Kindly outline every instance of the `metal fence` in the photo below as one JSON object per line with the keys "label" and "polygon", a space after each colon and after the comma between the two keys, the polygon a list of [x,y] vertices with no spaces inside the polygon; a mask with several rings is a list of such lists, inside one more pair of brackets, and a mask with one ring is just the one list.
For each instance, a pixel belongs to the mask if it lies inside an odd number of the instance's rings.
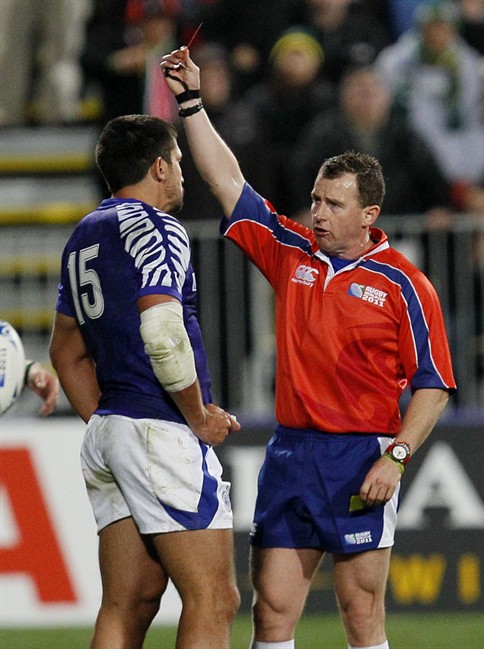
{"label": "metal fence", "polygon": [[[218,222],[192,222],[186,224],[191,237],[200,298],[199,313],[213,379],[215,400],[236,412],[246,412],[255,417],[270,417],[272,410],[274,353],[273,304],[271,289],[256,269],[247,261],[236,247],[218,236]],[[484,216],[455,215],[445,229],[429,230],[423,216],[380,217],[379,224],[388,234],[393,245],[403,251],[427,274],[439,293],[448,330],[459,388],[455,403],[460,407],[484,409]],[[0,280],[1,318],[10,321],[22,334],[28,356],[47,361],[47,350],[54,310],[61,252],[73,226],[24,226],[0,228]],[[60,406],[68,409],[67,402]]]}
{"label": "metal fence", "polygon": [[442,305],[451,347],[454,367],[459,389],[455,400],[458,405],[469,408],[484,406],[484,216],[456,214],[446,229],[427,229],[424,217],[387,217],[381,219],[381,224],[388,234],[393,245],[400,249],[424,271],[436,288]]}

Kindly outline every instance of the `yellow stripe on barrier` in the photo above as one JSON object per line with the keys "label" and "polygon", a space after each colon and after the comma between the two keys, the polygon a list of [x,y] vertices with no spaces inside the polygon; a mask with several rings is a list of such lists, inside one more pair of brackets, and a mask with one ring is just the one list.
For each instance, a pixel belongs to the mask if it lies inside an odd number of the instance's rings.
{"label": "yellow stripe on barrier", "polygon": [[36,174],[72,173],[87,172],[92,170],[94,166],[93,157],[89,154],[62,154],[35,156],[16,155],[9,153],[8,157],[0,157],[0,174]]}
{"label": "yellow stripe on barrier", "polygon": [[78,203],[75,204],[62,202],[33,206],[11,207],[0,210],[0,226],[32,224],[32,225],[47,224],[66,224],[76,222],[88,213],[94,210],[98,204],[97,202]]}

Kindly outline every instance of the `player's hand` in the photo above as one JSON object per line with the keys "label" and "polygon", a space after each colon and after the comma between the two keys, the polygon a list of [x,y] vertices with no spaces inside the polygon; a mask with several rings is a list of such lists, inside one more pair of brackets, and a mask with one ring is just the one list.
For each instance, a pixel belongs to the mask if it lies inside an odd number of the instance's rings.
{"label": "player's hand", "polygon": [[43,399],[43,403],[39,411],[41,415],[46,416],[51,415],[57,406],[57,402],[59,390],[59,382],[56,376],[40,365],[37,361],[30,367],[27,379],[27,384],[30,389]]}
{"label": "player's hand", "polygon": [[366,507],[371,507],[385,504],[391,499],[400,480],[402,473],[397,465],[391,460],[382,456],[374,464],[366,476],[359,493],[361,499]]}
{"label": "player's hand", "polygon": [[188,48],[184,46],[168,54],[163,56],[160,65],[161,71],[165,77],[168,86],[175,96],[187,89],[196,90],[200,90],[200,73],[199,69],[190,58]]}
{"label": "player's hand", "polygon": [[208,445],[213,446],[223,443],[229,434],[240,430],[240,425],[234,416],[214,404],[207,404],[205,407],[205,417],[203,422],[191,427],[193,431],[201,441]]}

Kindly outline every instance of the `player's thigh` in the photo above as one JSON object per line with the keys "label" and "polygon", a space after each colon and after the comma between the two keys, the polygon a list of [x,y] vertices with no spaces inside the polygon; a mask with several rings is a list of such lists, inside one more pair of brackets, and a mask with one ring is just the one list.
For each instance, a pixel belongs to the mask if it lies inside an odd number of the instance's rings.
{"label": "player's thigh", "polygon": [[334,570],[334,580],[336,593],[340,604],[344,607],[356,601],[363,602],[367,597],[372,601],[383,602],[388,575],[391,551],[391,547],[352,554],[333,554]]}
{"label": "player's thigh", "polygon": [[193,596],[203,596],[210,593],[216,595],[226,590],[228,596],[231,590],[236,593],[236,581],[234,561],[234,546],[232,529],[202,529],[153,535],[153,541],[161,562],[182,598]]}
{"label": "player's thigh", "polygon": [[324,554],[321,550],[308,548],[303,549],[287,548],[262,548],[251,545],[250,566],[252,583],[258,600],[267,602],[269,606],[275,610],[284,611],[293,610],[297,618],[304,605],[313,576]]}
{"label": "player's thigh", "polygon": [[144,600],[156,600],[160,598],[166,589],[168,582],[168,577],[158,558],[151,539],[141,535],[132,518],[128,517],[111,524],[101,530],[99,534],[99,558],[101,575],[103,587],[103,599],[105,603],[124,602],[126,605]]}

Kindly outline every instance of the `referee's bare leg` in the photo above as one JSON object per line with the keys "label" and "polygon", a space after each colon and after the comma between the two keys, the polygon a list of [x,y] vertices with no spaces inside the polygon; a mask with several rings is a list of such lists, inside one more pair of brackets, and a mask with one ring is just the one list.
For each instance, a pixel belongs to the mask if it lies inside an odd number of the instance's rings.
{"label": "referee's bare leg", "polygon": [[389,570],[391,548],[384,548],[353,554],[333,554],[335,588],[342,620],[345,627],[349,645],[359,647],[386,646],[385,619],[385,591]]}
{"label": "referee's bare leg", "polygon": [[[303,610],[313,576],[324,554],[316,549],[265,548],[251,547],[251,573],[254,590],[253,612],[254,632],[251,649],[273,643],[275,647],[294,647],[295,630]],[[333,554],[335,590],[342,619],[350,647],[388,647],[385,632],[385,616],[384,599],[391,549],[387,548],[354,554]]]}

